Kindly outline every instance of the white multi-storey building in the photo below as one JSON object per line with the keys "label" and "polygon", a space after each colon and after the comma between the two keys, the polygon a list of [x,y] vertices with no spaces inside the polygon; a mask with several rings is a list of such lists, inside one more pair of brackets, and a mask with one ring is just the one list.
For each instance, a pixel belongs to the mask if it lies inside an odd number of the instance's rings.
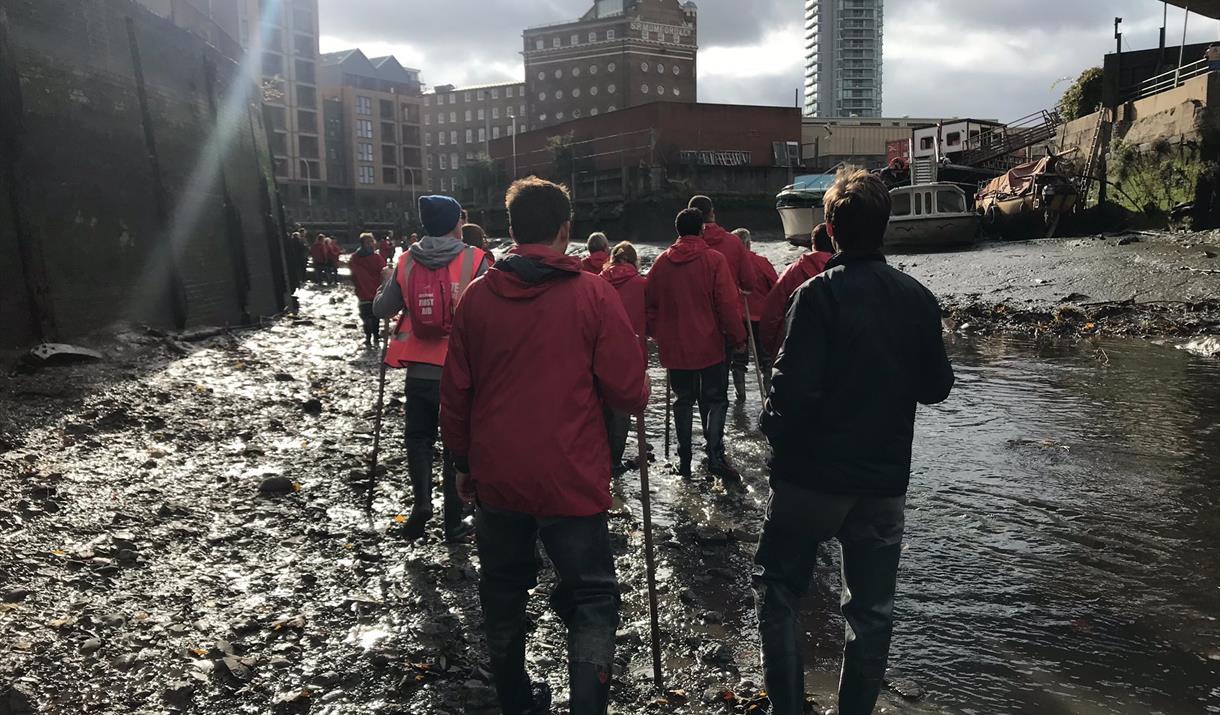
{"label": "white multi-storey building", "polygon": [[882,94],[883,0],[806,0],[805,8],[806,54],[805,95],[804,113],[809,116],[826,117],[882,117]]}

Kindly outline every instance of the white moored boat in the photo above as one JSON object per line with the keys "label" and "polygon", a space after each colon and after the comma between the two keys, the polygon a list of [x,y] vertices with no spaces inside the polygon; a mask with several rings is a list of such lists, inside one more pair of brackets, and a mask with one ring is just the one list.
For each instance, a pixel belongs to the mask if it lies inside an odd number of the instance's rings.
{"label": "white moored boat", "polygon": [[965,195],[961,188],[952,183],[927,183],[894,188],[890,191],[892,202],[891,218],[885,239],[885,250],[903,252],[968,247],[975,244],[979,235],[979,216],[968,208]]}
{"label": "white moored boat", "polygon": [[784,188],[777,196],[777,209],[782,220],[786,239],[790,241],[802,239],[807,243],[815,226],[824,220],[823,198],[826,192],[834,182],[835,177],[832,173],[822,175],[806,175],[797,177],[795,183]]}

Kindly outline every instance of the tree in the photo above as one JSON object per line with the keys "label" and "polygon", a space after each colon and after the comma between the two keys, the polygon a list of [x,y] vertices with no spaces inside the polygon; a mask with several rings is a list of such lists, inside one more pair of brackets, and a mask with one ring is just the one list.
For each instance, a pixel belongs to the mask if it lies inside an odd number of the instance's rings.
{"label": "tree", "polygon": [[1055,107],[1063,120],[1070,121],[1090,114],[1097,110],[1102,98],[1103,80],[1103,70],[1099,67],[1093,67],[1083,71],[1075,81],[1067,89]]}

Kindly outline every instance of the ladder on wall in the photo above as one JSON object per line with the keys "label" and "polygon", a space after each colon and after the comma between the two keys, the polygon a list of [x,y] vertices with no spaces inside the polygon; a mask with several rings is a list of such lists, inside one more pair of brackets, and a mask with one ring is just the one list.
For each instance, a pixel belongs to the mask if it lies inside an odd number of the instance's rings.
{"label": "ladder on wall", "polygon": [[1083,171],[1074,179],[1078,195],[1077,206],[1083,209],[1087,206],[1088,199],[1094,182],[1103,180],[1095,175],[1100,162],[1103,139],[1103,129],[1107,122],[1109,110],[1099,106],[1091,145]]}

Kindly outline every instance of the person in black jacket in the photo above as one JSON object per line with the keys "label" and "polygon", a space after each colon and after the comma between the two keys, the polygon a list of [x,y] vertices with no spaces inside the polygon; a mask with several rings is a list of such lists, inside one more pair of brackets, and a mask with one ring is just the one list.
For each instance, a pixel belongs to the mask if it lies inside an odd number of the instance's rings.
{"label": "person in black jacket", "polygon": [[[824,272],[803,284],[794,294],[787,315],[785,339],[774,366],[771,388],[759,422],[773,449],[769,462],[771,493],[753,577],[761,639],[764,675],[774,715],[795,715],[803,711],[804,673],[796,626],[799,603],[813,573],[818,543],[836,537],[842,548],[844,588],[842,611],[848,625],[839,693],[839,715],[863,715],[873,711],[886,669],[893,622],[892,614],[910,470],[916,403],[933,404],[946,400],[955,381],[941,335],[941,313],[937,299],[917,280],[889,266],[881,253],[890,211],[890,195],[880,180],[864,171],[841,172],[825,198],[827,226],[838,252]],[[810,458],[810,442],[825,446]]]}

